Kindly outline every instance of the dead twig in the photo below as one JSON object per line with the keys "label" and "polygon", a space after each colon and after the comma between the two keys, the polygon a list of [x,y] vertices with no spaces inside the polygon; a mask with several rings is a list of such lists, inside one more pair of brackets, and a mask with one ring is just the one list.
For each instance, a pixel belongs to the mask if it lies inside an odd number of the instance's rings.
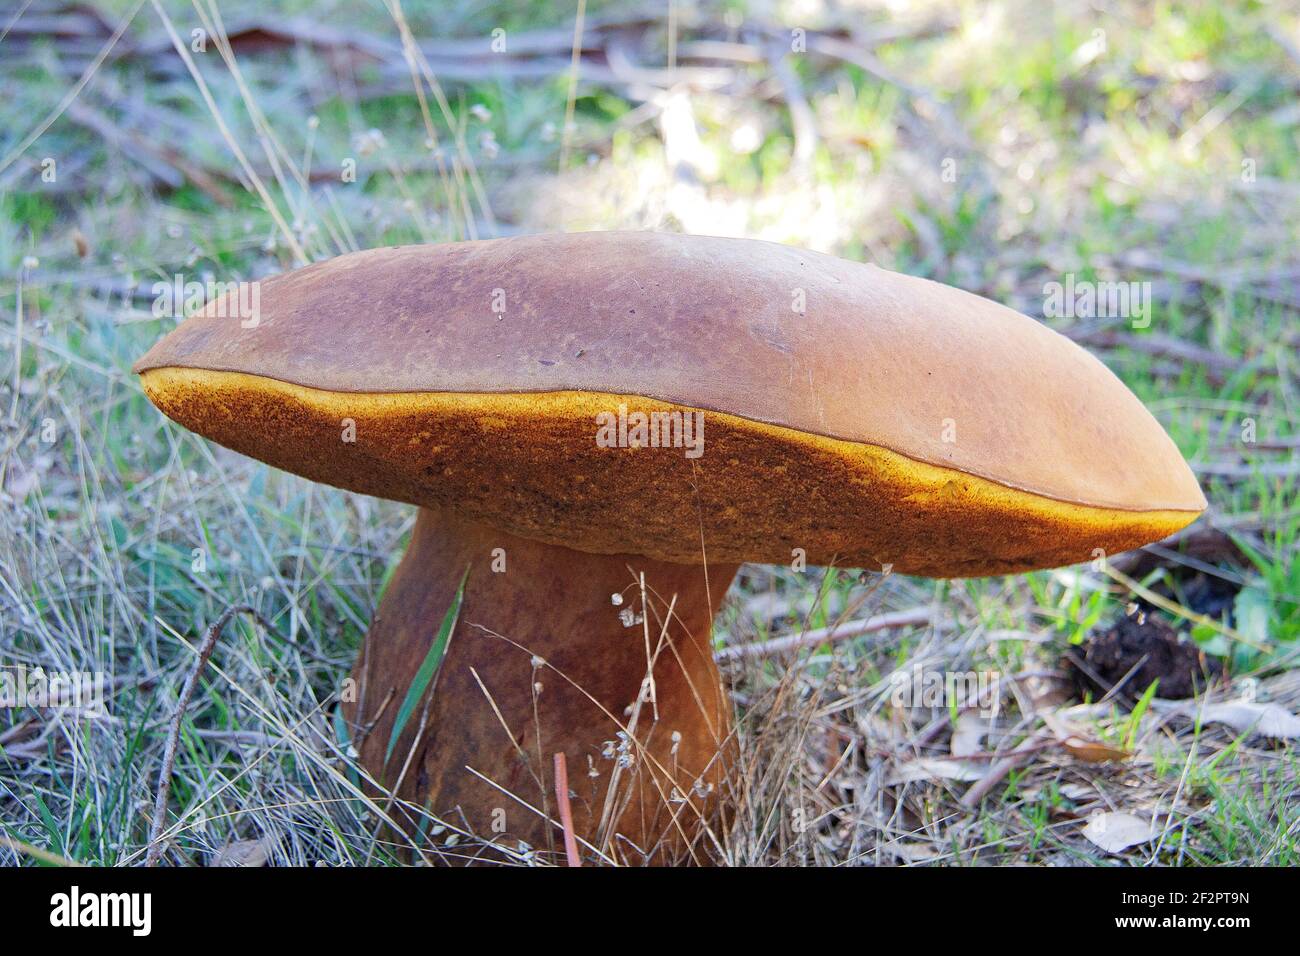
{"label": "dead twig", "polygon": [[[1173,359],[1179,362],[1199,364],[1215,372],[1235,372],[1246,364],[1245,360],[1223,354],[1169,335],[1151,333],[1140,336],[1106,329],[1084,329],[1069,337],[1079,342],[1102,348],[1125,348],[1157,357]],[[1268,369],[1260,367],[1260,372],[1268,375]],[[1217,375],[1217,381],[1222,382],[1222,375]]]}
{"label": "dead twig", "polygon": [[992,765],[981,779],[974,783],[961,798],[961,805],[968,810],[976,807],[991,790],[1013,769],[1035,752],[1043,748],[1041,738],[1031,734],[1009,754],[1003,757]]}
{"label": "dead twig", "polygon": [[814,114],[804,94],[802,84],[797,74],[786,60],[786,49],[778,44],[770,47],[769,64],[772,72],[780,84],[786,101],[794,136],[794,168],[799,178],[805,178],[809,175],[817,143],[817,132]]}
{"label": "dead twig", "polygon": [[171,780],[182,723],[187,708],[208,661],[225,626],[237,614],[242,613],[250,615],[263,627],[269,631],[270,627],[260,613],[249,605],[236,605],[227,608],[208,630],[198,650],[198,661],[182,689],[171,723],[165,747],[145,862],[146,867],[155,866],[163,850],[162,835],[165,822],[167,800],[170,792]]}
{"label": "dead twig", "polygon": [[801,634],[788,636],[757,643],[727,647],[715,653],[715,658],[719,663],[744,659],[774,655],[856,637],[866,634],[899,627],[922,626],[933,623],[933,614],[927,606],[883,614],[856,622],[810,630]]}

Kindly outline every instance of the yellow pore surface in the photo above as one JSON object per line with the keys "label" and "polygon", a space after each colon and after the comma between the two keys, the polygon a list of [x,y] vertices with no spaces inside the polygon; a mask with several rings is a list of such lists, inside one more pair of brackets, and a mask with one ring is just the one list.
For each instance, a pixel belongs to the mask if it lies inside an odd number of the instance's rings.
{"label": "yellow pore surface", "polygon": [[[588,552],[637,554],[681,563],[742,562],[832,564],[942,577],[980,576],[1065,565],[1117,553],[1167,536],[1194,520],[1199,511],[1124,510],[1056,500],[963,472],[914,460],[887,448],[845,441],[734,416],[630,395],[570,391],[534,393],[364,393],[321,390],[243,373],[164,366],[141,374],[145,392],[168,417],[214,441],[288,471],[342,488],[428,507],[450,507],[473,520],[504,531]],[[607,447],[596,439],[600,428],[622,412],[703,417],[701,447]]]}

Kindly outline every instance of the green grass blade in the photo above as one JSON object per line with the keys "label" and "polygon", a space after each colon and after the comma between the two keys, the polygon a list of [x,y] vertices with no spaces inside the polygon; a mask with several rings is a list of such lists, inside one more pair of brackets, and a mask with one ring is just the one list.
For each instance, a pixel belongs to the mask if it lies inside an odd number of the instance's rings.
{"label": "green grass blade", "polygon": [[405,725],[429,686],[444,656],[462,604],[465,585],[469,571],[467,567],[450,606],[443,619],[441,626],[398,711],[387,747],[385,758],[385,767],[390,759]]}
{"label": "green grass blade", "polygon": [[1135,749],[1137,735],[1140,728],[1140,721],[1144,713],[1148,710],[1157,690],[1159,682],[1157,677],[1149,686],[1138,701],[1131,712],[1128,722],[1127,732],[1124,741],[1124,749],[1131,751]]}

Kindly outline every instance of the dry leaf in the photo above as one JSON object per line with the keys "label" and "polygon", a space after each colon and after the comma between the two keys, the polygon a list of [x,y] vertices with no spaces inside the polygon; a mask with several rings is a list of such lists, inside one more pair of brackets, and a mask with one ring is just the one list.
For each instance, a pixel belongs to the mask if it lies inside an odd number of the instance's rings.
{"label": "dry leaf", "polygon": [[214,867],[259,867],[264,865],[269,855],[269,843],[266,837],[256,840],[237,841],[226,845],[217,852],[211,864]]}
{"label": "dry leaf", "polygon": [[1133,755],[1129,752],[1103,743],[1089,736],[1069,719],[1067,712],[1042,714],[1044,722],[1062,746],[1078,760],[1091,763],[1127,760]]}
{"label": "dry leaf", "polygon": [[932,844],[912,841],[898,841],[887,845],[887,850],[903,863],[912,865],[927,863],[941,856],[944,851]]}
{"label": "dry leaf", "polygon": [[903,783],[942,780],[972,782],[982,778],[982,770],[966,761],[946,760],[931,758],[918,758],[901,764],[894,768],[886,779],[886,785],[891,786]]}
{"label": "dry leaf", "polygon": [[1085,739],[1076,735],[1071,735],[1059,741],[1062,745],[1073,757],[1084,762],[1095,763],[1126,760],[1133,756],[1130,752],[1110,746],[1099,741]]}
{"label": "dry leaf", "polygon": [[973,713],[964,713],[959,716],[950,740],[950,751],[953,757],[967,757],[980,752],[983,739],[989,731],[990,722]]}
{"label": "dry leaf", "polygon": [[1082,832],[1089,841],[1109,853],[1118,854],[1129,847],[1149,841],[1156,835],[1151,821],[1126,812],[1101,812],[1090,817]]}
{"label": "dry leaf", "polygon": [[16,460],[5,477],[6,490],[18,501],[22,501],[31,491],[39,486],[41,481],[41,476],[49,471],[53,460],[50,455],[39,455],[27,466]]}
{"label": "dry leaf", "polygon": [[1300,718],[1278,705],[1271,703],[1256,703],[1241,701],[1206,704],[1200,713],[1203,721],[1223,724],[1240,733],[1251,731],[1268,737],[1280,739],[1300,739]]}

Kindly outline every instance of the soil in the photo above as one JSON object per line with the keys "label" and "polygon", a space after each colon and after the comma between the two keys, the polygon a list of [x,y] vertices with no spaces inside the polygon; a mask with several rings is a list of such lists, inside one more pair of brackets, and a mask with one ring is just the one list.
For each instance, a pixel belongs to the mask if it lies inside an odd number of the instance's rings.
{"label": "soil", "polygon": [[1066,654],[1066,662],[1081,696],[1087,693],[1097,700],[1123,681],[1119,696],[1131,705],[1155,681],[1159,681],[1155,696],[1168,699],[1192,697],[1223,671],[1219,660],[1206,655],[1189,639],[1184,639],[1163,617],[1147,609],[1122,617],[1107,630],[1092,633],[1081,646]]}

